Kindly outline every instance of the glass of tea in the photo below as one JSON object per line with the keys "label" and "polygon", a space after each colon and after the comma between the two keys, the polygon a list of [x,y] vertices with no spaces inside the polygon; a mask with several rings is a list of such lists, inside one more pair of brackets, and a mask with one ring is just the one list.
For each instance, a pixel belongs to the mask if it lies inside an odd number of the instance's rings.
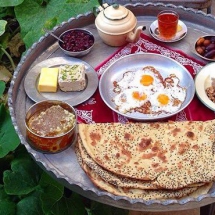
{"label": "glass of tea", "polygon": [[160,12],[157,17],[158,21],[158,25],[159,35],[162,39],[169,40],[173,39],[175,36],[177,32],[177,28],[179,17],[178,13],[174,11],[170,10],[164,10]]}

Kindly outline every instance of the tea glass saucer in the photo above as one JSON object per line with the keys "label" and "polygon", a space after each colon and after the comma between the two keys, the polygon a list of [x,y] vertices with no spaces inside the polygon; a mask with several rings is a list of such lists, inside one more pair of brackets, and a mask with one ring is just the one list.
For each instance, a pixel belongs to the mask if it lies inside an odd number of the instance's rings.
{"label": "tea glass saucer", "polygon": [[180,19],[178,22],[177,32],[174,38],[168,40],[166,39],[161,38],[159,34],[158,27],[158,22],[156,19],[150,26],[149,31],[152,36],[157,40],[164,42],[174,42],[178,41],[182,39],[186,36],[187,32],[187,27]]}

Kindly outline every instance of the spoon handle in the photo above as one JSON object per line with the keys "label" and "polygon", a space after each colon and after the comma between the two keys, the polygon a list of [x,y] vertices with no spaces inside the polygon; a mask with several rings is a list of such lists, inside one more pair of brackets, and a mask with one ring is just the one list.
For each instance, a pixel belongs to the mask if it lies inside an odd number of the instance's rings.
{"label": "spoon handle", "polygon": [[51,35],[61,42],[64,43],[64,41],[62,40],[57,36],[51,32],[45,29],[44,29],[47,33]]}
{"label": "spoon handle", "polygon": [[48,33],[50,34],[61,42],[64,43],[64,41],[62,40],[54,34],[51,32]]}

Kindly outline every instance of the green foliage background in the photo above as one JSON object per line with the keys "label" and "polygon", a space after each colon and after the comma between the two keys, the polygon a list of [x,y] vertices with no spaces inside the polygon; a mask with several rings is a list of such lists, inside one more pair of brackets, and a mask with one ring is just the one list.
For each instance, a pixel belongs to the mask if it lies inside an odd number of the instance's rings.
{"label": "green foliage background", "polygon": [[[40,36],[44,34],[43,28],[47,28],[50,29],[64,21],[66,21],[70,18],[75,16],[79,14],[83,14],[89,11],[92,11],[93,7],[98,4],[98,0],[50,0],[45,3],[39,0],[24,0],[21,4],[15,7],[15,13],[18,21],[19,21],[21,29],[21,34],[25,44],[28,49],[34,42],[38,40]],[[3,0],[6,1],[8,0]]]}

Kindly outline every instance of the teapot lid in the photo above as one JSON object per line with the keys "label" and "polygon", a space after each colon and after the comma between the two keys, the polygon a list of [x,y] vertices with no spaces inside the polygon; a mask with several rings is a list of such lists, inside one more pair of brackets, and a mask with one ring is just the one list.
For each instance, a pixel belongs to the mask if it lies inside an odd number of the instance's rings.
{"label": "teapot lid", "polygon": [[100,12],[96,18],[95,23],[96,27],[101,31],[108,34],[117,35],[126,33],[132,31],[136,26],[137,22],[136,18],[132,12],[125,7],[121,5],[117,4],[115,4],[105,8],[105,9]]}
{"label": "teapot lid", "polygon": [[111,6],[107,7],[104,11],[104,15],[107,19],[112,20],[119,20],[123,19],[128,16],[129,11],[128,10],[128,9],[123,6],[122,6],[118,4],[114,4]]}

